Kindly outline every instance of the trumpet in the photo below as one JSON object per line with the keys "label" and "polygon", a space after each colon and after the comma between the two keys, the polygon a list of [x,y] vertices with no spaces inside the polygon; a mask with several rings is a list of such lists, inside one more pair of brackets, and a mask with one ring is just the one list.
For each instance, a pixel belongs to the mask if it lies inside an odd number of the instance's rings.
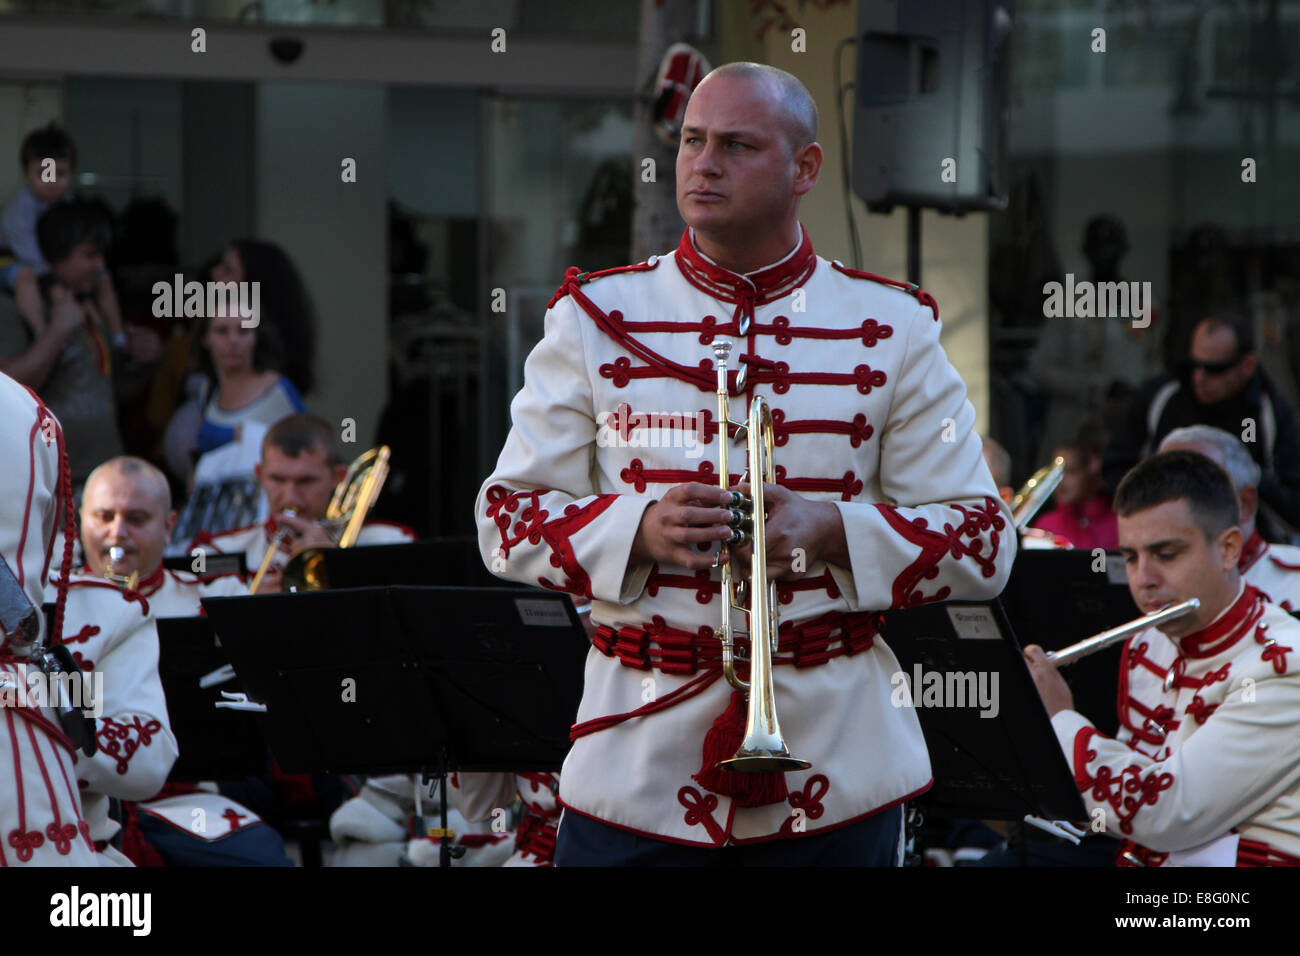
{"label": "trumpet", "polygon": [[[256,593],[258,588],[270,565],[281,545],[291,533],[291,529],[286,526],[281,526],[277,531],[275,535],[269,543],[266,553],[249,587],[249,593]],[[285,508],[283,514],[288,517],[296,517],[296,510],[291,508]]]}
{"label": "trumpet", "polygon": [[1013,498],[1010,506],[1015,527],[1019,530],[1024,530],[1060,484],[1063,477],[1065,465],[1063,457],[1057,456],[1052,462],[1035,472]]}
{"label": "trumpet", "polygon": [[1143,616],[1130,622],[1100,633],[1057,651],[1047,652],[1046,657],[1059,668],[1073,663],[1085,657],[1105,649],[1146,629],[1185,616],[1200,608],[1200,599],[1192,598],[1178,604],[1171,605]]}
{"label": "trumpet", "polygon": [[[724,341],[713,345],[716,366],[719,440],[719,482],[723,490],[729,490],[729,424],[747,441],[747,469],[741,481],[748,479],[752,490],[748,497],[732,491],[730,501],[732,536],[721,543],[715,565],[721,568],[722,620],[715,633],[722,645],[722,671],[730,686],[747,694],[747,717],[744,738],[735,755],[717,765],[731,771],[764,772],[808,769],[810,762],[792,756],[782,736],[775,708],[772,663],[778,640],[779,614],[775,583],[768,581],[766,565],[765,507],[763,483],[775,483],[773,459],[774,429],[771,409],[760,395],[753,396],[746,425],[730,422],[727,362],[732,344]],[[732,620],[734,610],[748,614],[750,628],[750,681],[741,680],[735,670],[735,637]],[[732,550],[748,541],[752,542],[750,579],[737,581],[732,566]]]}
{"label": "trumpet", "polygon": [[114,573],[114,566],[121,562],[125,556],[125,549],[120,546],[115,545],[109,547],[109,560],[104,572],[104,578],[125,589],[135,590],[138,584],[139,574],[138,570],[132,572],[128,575],[122,575]]}

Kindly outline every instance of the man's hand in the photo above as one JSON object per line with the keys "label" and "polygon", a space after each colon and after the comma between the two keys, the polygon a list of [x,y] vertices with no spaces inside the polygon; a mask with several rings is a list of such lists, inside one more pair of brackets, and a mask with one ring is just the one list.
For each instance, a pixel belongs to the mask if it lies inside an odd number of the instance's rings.
{"label": "man's hand", "polygon": [[[730,536],[732,530],[726,523],[731,515],[721,505],[728,500],[730,494],[718,486],[697,482],[690,482],[672,487],[660,500],[653,503],[644,511],[630,554],[630,563],[634,565],[654,561],[660,564],[676,564],[695,571],[712,567],[714,549],[712,545]],[[701,552],[696,546],[703,543],[711,545],[708,552]]]}
{"label": "man's hand", "polygon": [[[819,560],[848,569],[850,564],[843,524],[839,511],[833,503],[809,500],[779,485],[763,483],[768,515],[765,525],[768,578],[779,580],[799,579]],[[748,544],[733,553],[742,562],[750,562],[752,551]],[[746,482],[737,489],[747,496],[750,492],[750,486]],[[800,569],[794,569],[797,559]]]}
{"label": "man's hand", "polygon": [[1049,660],[1041,647],[1037,645],[1031,645],[1025,648],[1024,656],[1034,682],[1050,718],[1060,711],[1073,709],[1073,700],[1071,691],[1054,664]]}
{"label": "man's hand", "polygon": [[293,530],[297,537],[290,537],[281,542],[281,550],[287,550],[292,557],[310,548],[336,548],[336,543],[317,522],[302,517],[280,514],[275,517],[276,523]]}

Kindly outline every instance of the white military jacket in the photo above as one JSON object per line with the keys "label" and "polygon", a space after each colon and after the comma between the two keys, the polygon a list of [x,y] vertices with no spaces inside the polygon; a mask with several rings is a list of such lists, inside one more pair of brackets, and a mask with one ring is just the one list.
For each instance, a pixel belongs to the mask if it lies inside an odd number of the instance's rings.
{"label": "white military jacket", "polygon": [[[72,747],[46,695],[34,693],[31,680],[38,672],[26,662],[30,645],[26,636],[8,635],[0,628],[0,865],[93,866],[97,861],[74,778]],[[52,559],[57,570],[65,554],[65,538],[57,533],[64,507],[70,505],[71,490],[61,429],[56,419],[27,387],[0,373],[0,500],[0,555],[36,614],[35,640],[56,642],[59,635],[49,635],[41,608]]]}
{"label": "white military jacket", "polygon": [[[121,827],[109,815],[109,797],[140,803],[140,810],[162,816],[174,802],[184,814],[183,824],[198,837],[208,835],[193,828],[193,807],[200,806],[217,821],[228,808],[237,808],[244,826],[258,819],[242,807],[217,795],[203,794],[198,801],[164,797],[149,803],[163,788],[179,750],[171,728],[159,672],[159,638],[156,623],[159,618],[190,617],[200,614],[199,597],[247,594],[247,589],[234,575],[201,579],[193,575],[166,571],[161,566],[130,591],[83,570],[71,576],[64,640],[88,675],[102,674],[103,697],[97,732],[98,751],[92,759],[78,753],[76,772],[93,841],[109,841]],[[117,852],[106,849],[104,864],[129,862]],[[229,832],[224,821],[215,836]]]}
{"label": "white military jacket", "polygon": [[[194,837],[210,842],[261,821],[257,815],[242,805],[218,793],[214,781],[195,784],[171,784],[165,788],[160,796],[139,804],[139,811],[162,820]],[[200,599],[206,597],[244,596],[248,593],[246,585],[235,574],[205,578],[160,568],[153,574],[139,583],[139,592],[148,601],[150,622],[155,632],[157,619],[194,617],[203,614]]]}
{"label": "white military jacket", "polygon": [[1058,712],[1051,720],[1089,812],[1103,811],[1108,833],[1128,841],[1119,861],[1155,865],[1260,865],[1300,859],[1300,623],[1245,583],[1233,604],[1203,630],[1174,642],[1153,627],[1129,639],[1121,659],[1118,709],[1121,726],[1117,739],[1105,737],[1083,716],[1071,710]]}
{"label": "white military jacket", "polygon": [[1288,611],[1300,609],[1300,547],[1265,542],[1256,531],[1245,544],[1238,568],[1244,580],[1258,589],[1271,601]]}
{"label": "white military jacket", "polygon": [[[504,578],[591,598],[597,631],[585,670],[585,689],[559,789],[562,806],[633,832],[687,844],[712,846],[812,833],[854,821],[925,791],[933,781],[916,714],[891,705],[890,680],[898,661],[876,633],[876,611],[941,599],[991,599],[1005,584],[1015,550],[1015,531],[983,460],[965,387],[940,346],[937,305],[922,291],[848,270],[815,256],[805,231],[800,246],[775,265],[742,278],[703,258],[687,233],[675,253],[590,277],[571,269],[546,313],[544,337],[526,361],[524,386],[512,403],[512,431],[476,502],[481,550],[488,567]],[[714,770],[719,745],[709,730],[724,711],[732,734],[740,705],[721,676],[713,630],[720,622],[719,574],[657,564],[627,565],[645,507],[674,485],[691,480],[718,483],[714,341],[733,342],[730,367],[747,370],[743,389],[731,371],[732,418],[743,421],[751,395],[762,394],[774,408],[777,483],[812,500],[834,502],[843,521],[852,566],[809,565],[800,579],[779,584],[782,639],[774,674],[776,707],[791,750],[813,766],[757,785],[733,780],[768,776]],[[732,478],[740,471],[744,445],[732,442]]]}
{"label": "white military jacket", "polygon": [[[179,751],[172,733],[159,672],[158,637],[148,598],[82,570],[70,575],[63,640],[97,690],[97,753],[89,758],[78,751],[75,772],[92,838],[98,845],[109,841],[121,827],[109,814],[110,798],[136,802],[154,797],[163,786]],[[116,851],[106,852],[105,863],[128,863]]]}
{"label": "white military jacket", "polygon": [[[243,553],[250,580],[266,556],[267,549],[276,535],[277,527],[274,518],[270,517],[263,522],[214,534],[202,533],[191,543],[191,549],[198,547],[225,554]],[[415,534],[411,529],[395,523],[375,521],[365,523],[358,536],[357,545],[379,545],[408,543],[415,540]],[[283,569],[290,559],[289,553],[283,550],[271,563],[271,569]]]}

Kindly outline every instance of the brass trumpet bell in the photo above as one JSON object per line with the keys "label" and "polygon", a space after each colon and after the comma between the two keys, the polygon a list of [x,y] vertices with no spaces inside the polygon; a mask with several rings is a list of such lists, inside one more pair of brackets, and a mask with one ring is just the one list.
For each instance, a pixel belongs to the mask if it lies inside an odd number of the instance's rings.
{"label": "brass trumpet bell", "polygon": [[[735,755],[717,765],[727,770],[743,772],[783,772],[810,768],[809,762],[792,756],[782,735],[775,708],[772,661],[778,643],[779,615],[775,582],[767,580],[764,483],[775,484],[773,453],[775,445],[772,412],[763,396],[752,397],[747,422],[737,430],[747,441],[747,472],[751,489],[749,497],[732,492],[732,537],[721,543],[718,560],[722,579],[722,622],[715,632],[722,644],[722,671],[730,685],[747,693],[746,733]],[[732,344],[724,342],[713,345],[716,360],[719,439],[719,482],[724,491],[729,486],[729,424],[729,394],[726,363]],[[751,641],[749,682],[742,681],[735,672],[735,638],[732,622],[733,611],[748,613]],[[733,577],[731,549],[752,541],[750,579],[738,581]]]}

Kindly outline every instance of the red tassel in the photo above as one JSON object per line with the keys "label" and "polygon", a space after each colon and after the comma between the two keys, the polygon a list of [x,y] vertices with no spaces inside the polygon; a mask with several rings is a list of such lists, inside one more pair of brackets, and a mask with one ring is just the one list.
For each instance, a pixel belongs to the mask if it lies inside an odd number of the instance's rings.
{"label": "red tassel", "polygon": [[139,822],[135,803],[124,803],[123,806],[126,811],[126,819],[123,825],[121,852],[138,867],[162,867],[166,864],[158,851],[146,840]]}
{"label": "red tassel", "polygon": [[731,797],[739,807],[757,807],[786,801],[788,794],[783,773],[775,772],[758,773],[729,771],[718,766],[719,762],[732,758],[743,741],[746,724],[746,697],[741,691],[733,690],[728,706],[716,720],[706,735],[703,746],[702,768],[691,777],[707,791]]}

